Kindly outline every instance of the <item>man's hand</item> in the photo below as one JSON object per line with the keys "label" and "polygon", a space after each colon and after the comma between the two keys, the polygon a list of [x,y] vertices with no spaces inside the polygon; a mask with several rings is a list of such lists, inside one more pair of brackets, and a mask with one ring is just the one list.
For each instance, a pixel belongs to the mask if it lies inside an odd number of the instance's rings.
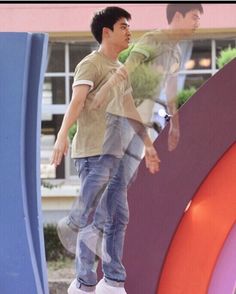
{"label": "man's hand", "polygon": [[156,151],[154,147],[152,146],[148,147],[145,147],[145,160],[146,166],[149,170],[151,174],[153,174],[159,171],[160,167],[160,160]]}
{"label": "man's hand", "polygon": [[168,137],[168,149],[169,151],[173,151],[177,146],[179,141],[180,135],[180,131],[178,126],[174,126],[173,124],[170,124],[170,127]]}
{"label": "man's hand", "polygon": [[68,135],[59,135],[59,133],[56,141],[54,145],[53,151],[50,162],[53,166],[53,164],[56,166],[60,165],[63,155],[66,155],[68,151],[69,145],[69,140],[67,136]]}

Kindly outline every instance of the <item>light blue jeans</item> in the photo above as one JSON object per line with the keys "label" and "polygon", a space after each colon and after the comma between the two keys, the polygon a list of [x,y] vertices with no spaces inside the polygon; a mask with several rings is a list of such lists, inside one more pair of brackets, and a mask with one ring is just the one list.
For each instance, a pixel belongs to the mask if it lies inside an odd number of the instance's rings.
{"label": "light blue jeans", "polygon": [[94,247],[99,247],[103,246],[102,254],[106,254],[111,259],[102,258],[102,266],[105,278],[109,284],[119,286],[126,280],[126,272],[122,262],[124,240],[126,229],[129,219],[129,211],[127,197],[127,188],[133,181],[143,153],[143,143],[139,136],[137,135],[127,119],[117,116],[107,115],[107,128],[103,148],[104,154],[99,157],[76,158],[75,162],[81,181],[81,191],[77,209],[73,209],[70,214],[70,220],[75,225],[79,225],[79,231],[77,243],[77,278],[78,282],[77,286],[82,289],[88,287],[92,290],[97,282],[97,265],[98,259],[95,251],[90,249],[87,241],[91,237],[92,242]]}

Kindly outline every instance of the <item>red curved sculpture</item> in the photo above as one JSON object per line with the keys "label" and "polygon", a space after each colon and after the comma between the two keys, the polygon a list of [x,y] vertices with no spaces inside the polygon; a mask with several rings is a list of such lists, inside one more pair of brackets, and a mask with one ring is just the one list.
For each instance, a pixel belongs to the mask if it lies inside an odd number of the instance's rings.
{"label": "red curved sculpture", "polygon": [[208,286],[219,254],[223,247],[229,233],[236,220],[236,186],[235,182],[236,166],[236,143],[225,154],[211,171],[200,187],[195,195],[190,207],[184,215],[173,240],[166,259],[157,293],[160,294],[173,294],[192,293],[190,294],[208,293]]}

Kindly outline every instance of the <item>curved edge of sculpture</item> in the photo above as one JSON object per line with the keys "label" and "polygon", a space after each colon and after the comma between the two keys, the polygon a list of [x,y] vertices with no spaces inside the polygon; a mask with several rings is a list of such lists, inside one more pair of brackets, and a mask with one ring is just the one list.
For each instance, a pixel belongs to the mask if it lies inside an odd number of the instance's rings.
{"label": "curved edge of sculpture", "polygon": [[42,92],[44,75],[46,68],[48,38],[47,34],[38,33],[36,34],[32,34],[32,39],[30,59],[29,76],[27,92],[27,100],[25,128],[25,144],[26,148],[25,152],[26,156],[25,174],[27,185],[26,184],[27,192],[27,198],[26,200],[29,213],[29,217],[33,249],[32,253],[35,257],[36,269],[40,278],[44,294],[48,292],[47,273],[45,270],[46,259],[45,261],[45,250],[43,232],[43,226],[41,204],[41,194],[40,171],[40,154],[41,118]]}
{"label": "curved edge of sculpture", "polygon": [[124,262],[126,266],[128,275],[127,286],[127,292],[141,294],[146,293],[151,294],[156,293],[160,280],[162,269],[174,236],[182,219],[186,207],[192,199],[205,179],[225,152],[235,143],[235,133],[236,117],[235,113],[236,105],[234,93],[236,93],[236,84],[232,78],[236,69],[236,60],[233,60],[204,84],[179,111],[181,139],[177,148],[171,153],[167,149],[168,125],[163,131],[155,142],[161,161],[161,168],[159,173],[153,176],[146,171],[144,163],[142,163],[135,183],[130,189],[129,193],[130,213],[131,217],[127,233],[124,254]]}

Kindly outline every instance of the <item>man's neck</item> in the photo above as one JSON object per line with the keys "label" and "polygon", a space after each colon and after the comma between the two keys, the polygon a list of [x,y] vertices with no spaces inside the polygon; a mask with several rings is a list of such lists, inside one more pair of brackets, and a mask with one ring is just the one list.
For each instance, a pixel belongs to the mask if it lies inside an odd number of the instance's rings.
{"label": "man's neck", "polygon": [[180,31],[177,30],[171,27],[170,27],[166,30],[164,30],[164,32],[168,37],[168,38],[174,42],[178,43],[181,39],[181,36]]}
{"label": "man's neck", "polygon": [[117,49],[112,46],[107,46],[103,44],[99,47],[98,51],[101,53],[109,59],[113,61],[117,61],[119,53]]}
{"label": "man's neck", "polygon": [[191,30],[183,29],[181,29],[175,26],[169,25],[169,27],[166,31],[167,34],[173,41],[178,42],[182,40],[186,40],[191,39],[191,37],[193,33]]}

